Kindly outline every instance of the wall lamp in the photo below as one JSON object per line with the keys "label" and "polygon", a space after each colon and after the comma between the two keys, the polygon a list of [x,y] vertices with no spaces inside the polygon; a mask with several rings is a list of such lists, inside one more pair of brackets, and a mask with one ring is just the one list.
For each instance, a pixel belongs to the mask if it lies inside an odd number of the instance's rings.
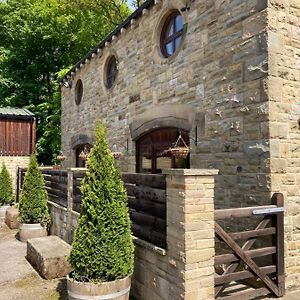
{"label": "wall lamp", "polygon": [[65,80],[63,83],[64,87],[68,88],[72,88],[72,82],[71,78],[68,78],[66,82]]}
{"label": "wall lamp", "polygon": [[190,5],[191,7],[192,2],[194,2],[194,0],[187,0],[185,6],[179,10],[183,11],[181,12],[185,12],[190,10]]}

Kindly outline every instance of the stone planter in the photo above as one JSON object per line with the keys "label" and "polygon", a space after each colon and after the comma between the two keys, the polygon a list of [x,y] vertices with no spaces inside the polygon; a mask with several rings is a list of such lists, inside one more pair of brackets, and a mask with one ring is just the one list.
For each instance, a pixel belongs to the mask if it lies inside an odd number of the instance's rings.
{"label": "stone planter", "polygon": [[39,223],[37,224],[20,224],[19,231],[19,236],[21,241],[24,242],[25,242],[29,239],[33,238],[44,237],[48,235],[47,228],[40,225],[42,224]]}
{"label": "stone planter", "polygon": [[11,229],[18,229],[19,227],[19,211],[17,207],[12,207],[14,206],[10,207],[6,210],[6,214],[5,221],[6,225]]}
{"label": "stone planter", "polygon": [[79,300],[83,299],[87,300],[91,299],[116,300],[129,300],[129,295],[131,283],[131,277],[129,276],[123,279],[118,280],[110,282],[103,282],[95,284],[93,283],[89,283],[79,282],[74,280],[67,276],[68,298],[70,300]]}
{"label": "stone planter", "polygon": [[6,210],[11,206],[7,205],[4,205],[6,206],[1,206],[0,209],[0,225],[4,224],[5,222]]}

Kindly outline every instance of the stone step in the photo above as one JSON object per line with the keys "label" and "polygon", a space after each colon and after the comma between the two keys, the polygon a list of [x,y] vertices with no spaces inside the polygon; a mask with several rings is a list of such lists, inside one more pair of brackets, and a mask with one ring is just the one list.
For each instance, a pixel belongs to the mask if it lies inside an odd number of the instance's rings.
{"label": "stone step", "polygon": [[46,279],[50,279],[59,278],[66,276],[72,269],[67,260],[67,258],[72,247],[57,236],[49,236],[47,237],[37,238],[31,239],[27,241],[27,259],[31,264],[39,273],[43,277]]}

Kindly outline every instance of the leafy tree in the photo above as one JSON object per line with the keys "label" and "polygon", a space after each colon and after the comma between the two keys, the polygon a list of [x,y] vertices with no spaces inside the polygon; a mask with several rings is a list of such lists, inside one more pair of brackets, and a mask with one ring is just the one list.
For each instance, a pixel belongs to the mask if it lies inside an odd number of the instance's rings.
{"label": "leafy tree", "polygon": [[12,179],[7,169],[5,164],[3,162],[2,169],[0,175],[0,206],[5,205],[10,205],[14,202],[14,198],[13,189]]}
{"label": "leafy tree", "polygon": [[43,225],[47,225],[50,221],[50,217],[47,204],[48,196],[45,186],[44,178],[38,166],[37,160],[35,155],[32,155],[30,158],[29,166],[25,175],[24,181],[20,197],[19,207],[20,215],[20,219],[22,223],[31,224],[40,223]]}
{"label": "leafy tree", "polygon": [[135,8],[137,8],[141,6],[145,1],[146,0],[132,0],[131,3],[131,5]]}
{"label": "leafy tree", "polygon": [[134,249],[131,234],[129,214],[126,200],[127,198],[125,189],[119,172],[115,165],[114,159],[109,149],[105,136],[105,127],[99,123],[96,129],[96,142],[90,153],[87,163],[87,175],[84,179],[81,187],[82,193],[82,209],[77,230],[76,230],[69,261],[74,269],[73,278],[80,281],[111,281],[125,277],[133,273],[133,251]]}
{"label": "leafy tree", "polygon": [[59,151],[60,145],[60,92],[57,80],[59,70],[67,68],[74,64],[103,38],[118,24],[127,17],[130,12],[125,1],[119,0],[15,0],[0,1],[0,106],[28,107],[37,116],[37,149],[39,161],[45,164],[52,163],[54,158]]}

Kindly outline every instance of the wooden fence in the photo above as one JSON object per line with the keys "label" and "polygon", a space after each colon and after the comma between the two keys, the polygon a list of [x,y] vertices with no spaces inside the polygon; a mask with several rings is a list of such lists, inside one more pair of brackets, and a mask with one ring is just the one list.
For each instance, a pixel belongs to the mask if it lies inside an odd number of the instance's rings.
{"label": "wooden fence", "polygon": [[[162,248],[166,248],[166,181],[164,175],[144,174],[126,173],[122,173],[122,177],[128,194],[128,203],[129,211],[132,223],[132,229],[133,235]],[[80,188],[82,180],[86,174],[86,171],[73,169],[71,171],[42,169],[42,173],[45,179],[46,188],[48,192],[49,200],[64,207],[80,213],[81,209],[82,197]],[[20,187],[22,186],[26,169],[20,169],[20,182],[16,184]]]}

